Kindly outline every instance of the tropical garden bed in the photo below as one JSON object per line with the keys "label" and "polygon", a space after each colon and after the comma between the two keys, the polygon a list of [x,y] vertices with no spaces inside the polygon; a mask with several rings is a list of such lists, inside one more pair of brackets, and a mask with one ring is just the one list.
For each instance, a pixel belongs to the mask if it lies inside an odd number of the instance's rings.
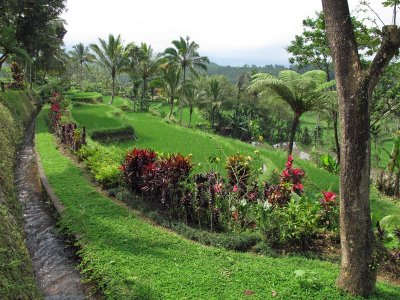
{"label": "tropical garden bed", "polygon": [[[81,250],[81,270],[89,279],[95,281],[108,298],[134,298],[151,299],[155,298],[176,299],[187,298],[196,295],[205,299],[217,297],[241,299],[253,294],[253,298],[266,299],[276,297],[306,299],[311,295],[318,299],[353,299],[334,288],[334,282],[338,272],[338,265],[327,262],[296,257],[273,258],[251,254],[242,254],[216,248],[203,246],[189,241],[171,232],[153,225],[128,208],[103,196],[86,179],[81,169],[58,151],[54,137],[48,130],[44,119],[49,110],[45,109],[39,114],[36,130],[36,145],[47,177],[66,209],[61,224],[71,232],[79,233]],[[398,288],[384,283],[379,283],[377,293],[374,297],[378,299],[392,299],[400,296]]]}

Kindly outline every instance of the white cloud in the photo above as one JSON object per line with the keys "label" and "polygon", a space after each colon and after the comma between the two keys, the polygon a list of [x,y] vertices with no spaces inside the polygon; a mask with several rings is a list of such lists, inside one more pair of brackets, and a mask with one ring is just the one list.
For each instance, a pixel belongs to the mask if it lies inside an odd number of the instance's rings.
{"label": "white cloud", "polygon": [[[183,0],[149,0],[145,1],[131,0],[116,0],[110,1],[88,0],[67,0],[68,11],[62,16],[68,23],[67,28],[68,32],[65,38],[67,48],[79,42],[87,44],[96,42],[98,37],[106,38],[109,33],[120,34],[126,42],[146,42],[151,44],[157,51],[161,51],[170,46],[172,40],[188,35],[200,45],[200,52],[208,55],[218,63],[237,65],[246,63],[251,64],[287,63],[287,54],[284,49],[293,38],[295,34],[300,34],[302,30],[302,20],[307,17],[322,9],[321,0],[281,0],[277,1],[257,0],[205,0],[201,1]],[[381,0],[373,0],[374,7],[379,8]],[[350,0],[350,7],[355,8],[357,0]],[[390,13],[384,10],[383,15],[387,17]],[[269,48],[271,53],[265,53]]]}

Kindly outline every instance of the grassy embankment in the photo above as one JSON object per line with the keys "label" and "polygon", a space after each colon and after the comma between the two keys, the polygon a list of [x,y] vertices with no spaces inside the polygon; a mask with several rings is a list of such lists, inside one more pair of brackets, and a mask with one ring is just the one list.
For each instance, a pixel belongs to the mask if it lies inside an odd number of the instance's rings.
{"label": "grassy embankment", "polygon": [[[130,104],[128,100],[117,97],[112,106],[105,104],[83,104],[73,108],[72,112],[73,116],[80,124],[85,125],[88,129],[109,128],[132,125],[139,140],[122,142],[104,146],[113,150],[115,161],[121,161],[126,150],[132,147],[150,148],[160,152],[172,153],[179,152],[185,155],[192,154],[194,162],[202,164],[204,167],[198,166],[196,172],[207,166],[208,156],[218,156],[222,158],[217,168],[224,173],[224,155],[231,155],[237,153],[254,156],[255,148],[248,144],[231,138],[227,138],[197,130],[187,128],[174,124],[169,124],[161,118],[145,113],[122,112],[119,106]],[[296,158],[295,164],[306,171],[305,190],[311,194],[319,193],[323,190],[332,190],[338,193],[338,176],[317,167],[311,163]],[[374,220],[378,220],[387,215],[392,214],[396,217],[391,224],[391,229],[396,224],[400,224],[400,202],[394,202],[387,197],[380,195],[374,187],[371,191],[371,208]],[[272,170],[283,168],[286,160],[285,152],[275,150],[268,146],[258,148],[260,155],[260,161],[267,166],[267,173],[261,179],[265,179]],[[109,98],[105,96],[104,103],[108,103]],[[186,110],[183,115],[187,117],[188,111]]]}
{"label": "grassy embankment", "polygon": [[35,109],[33,103],[34,101],[32,96],[26,92],[10,91],[5,92],[0,92],[0,299],[34,299],[39,297],[33,274],[30,258],[25,243],[25,238],[23,227],[22,211],[17,199],[14,183],[14,169],[16,161],[16,150],[23,138],[24,129],[30,122]]}
{"label": "grassy embankment", "polygon": [[[105,146],[114,149],[115,160],[121,160],[126,150],[133,147],[150,148],[159,152],[170,153],[180,152],[185,155],[192,154],[193,161],[202,166],[196,166],[197,172],[209,167],[209,157],[215,156],[221,158],[220,163],[215,166],[219,171],[224,172],[225,157],[237,153],[253,156],[256,149],[249,144],[236,140],[173,124],[168,124],[165,120],[147,113],[125,112],[118,108],[122,105],[126,104],[126,100],[117,97],[112,106],[107,104],[81,104],[73,108],[72,113],[75,120],[79,123],[86,126],[89,131],[94,129],[120,127],[127,125],[132,125],[138,138],[134,141],[127,141]],[[313,164],[298,159],[294,162],[306,171],[307,177],[305,183],[311,193],[317,193],[323,190],[331,190],[338,191],[338,181],[336,176],[324,170],[316,168]],[[286,160],[286,154],[281,151],[277,151],[266,145],[259,148],[259,158],[258,167],[265,163],[267,170],[263,177],[267,177],[274,169],[282,170]],[[106,96],[104,102],[105,103],[109,100]],[[187,117],[187,110],[183,116]]]}
{"label": "grassy embankment", "polygon": [[[60,153],[53,137],[46,128],[44,116],[49,110],[43,110],[39,116],[36,129],[36,145],[47,177],[55,192],[67,208],[61,222],[64,226],[74,233],[79,233],[80,240],[83,272],[96,281],[103,290],[107,298],[122,299],[247,299],[246,292],[252,294],[252,299],[337,299],[355,299],[336,290],[335,279],[338,273],[338,266],[332,263],[296,257],[271,258],[250,254],[238,253],[200,245],[187,240],[169,231],[150,224],[119,203],[115,203],[101,194],[86,180],[82,170],[73,164],[70,159]],[[400,297],[400,288],[383,283],[378,283],[377,293],[371,299],[395,299]],[[126,120],[137,120],[138,115],[151,120],[143,126],[156,122],[160,126],[165,123],[145,114],[135,114]],[[293,272],[299,269],[306,270],[307,279],[296,279]],[[184,129],[176,127],[176,134]],[[210,140],[206,134],[205,141]],[[138,131],[142,129],[136,125]]]}

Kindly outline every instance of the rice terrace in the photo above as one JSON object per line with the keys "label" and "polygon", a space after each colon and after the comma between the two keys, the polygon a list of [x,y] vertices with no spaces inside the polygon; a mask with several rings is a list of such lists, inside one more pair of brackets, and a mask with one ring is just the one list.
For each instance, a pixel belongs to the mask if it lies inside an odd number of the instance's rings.
{"label": "rice terrace", "polygon": [[283,1],[279,3],[222,1],[182,4],[180,0],[145,2],[118,0],[113,2],[66,0],[48,1],[6,0],[0,4],[0,299],[394,299],[400,299],[400,66],[399,60],[400,34],[397,17],[400,2],[396,0]]}

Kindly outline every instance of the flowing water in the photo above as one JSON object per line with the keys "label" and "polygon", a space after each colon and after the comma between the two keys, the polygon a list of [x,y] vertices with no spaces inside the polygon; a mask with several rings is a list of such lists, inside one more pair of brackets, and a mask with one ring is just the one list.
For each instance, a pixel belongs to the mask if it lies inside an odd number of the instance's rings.
{"label": "flowing water", "polygon": [[16,172],[16,181],[18,192],[18,198],[23,208],[24,220],[24,228],[26,235],[26,242],[32,259],[36,280],[41,291],[45,299],[86,299],[85,292],[85,287],[80,282],[81,278],[79,273],[76,269],[76,257],[73,249],[62,235],[57,231],[50,207],[43,199],[37,168],[33,141],[34,131],[33,125],[28,129],[24,144],[19,153],[19,163]]}

